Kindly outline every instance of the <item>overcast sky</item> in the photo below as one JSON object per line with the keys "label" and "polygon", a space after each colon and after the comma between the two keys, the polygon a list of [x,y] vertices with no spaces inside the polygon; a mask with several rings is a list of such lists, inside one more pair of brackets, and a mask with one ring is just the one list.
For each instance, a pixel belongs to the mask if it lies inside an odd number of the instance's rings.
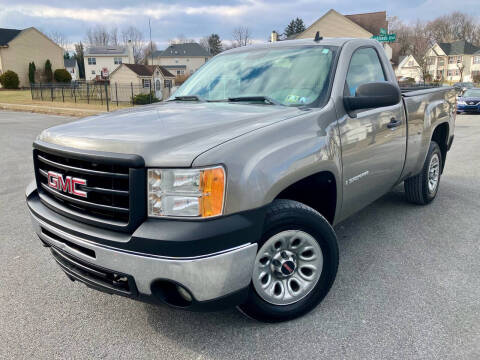
{"label": "overcast sky", "polygon": [[420,17],[427,20],[458,10],[467,12],[480,20],[480,11],[479,0],[382,0],[207,0],[203,1],[189,0],[171,1],[167,0],[153,1],[118,0],[112,1],[84,0],[71,1],[63,0],[0,0],[0,27],[21,29],[34,26],[45,32],[57,31],[63,33],[70,43],[85,39],[86,29],[101,23],[108,27],[116,26],[120,29],[125,26],[134,25],[148,36],[148,18],[152,20],[152,38],[162,48],[167,44],[169,39],[174,38],[181,34],[188,38],[199,39],[211,33],[218,33],[222,39],[231,39],[233,28],[239,25],[248,26],[254,39],[261,41],[266,40],[273,29],[281,32],[293,17],[301,17],[307,26],[331,8],[345,14],[386,10],[388,16],[397,16],[406,21],[413,21]]}

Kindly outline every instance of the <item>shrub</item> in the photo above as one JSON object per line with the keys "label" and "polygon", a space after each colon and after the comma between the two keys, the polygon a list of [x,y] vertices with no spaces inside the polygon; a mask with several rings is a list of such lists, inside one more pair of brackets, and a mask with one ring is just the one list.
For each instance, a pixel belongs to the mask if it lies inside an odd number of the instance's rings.
{"label": "shrub", "polygon": [[52,82],[53,78],[52,67],[51,63],[49,59],[47,59],[45,63],[44,72],[45,78],[48,83]]}
{"label": "shrub", "polygon": [[31,84],[35,83],[35,75],[36,67],[34,62],[30,62],[32,63],[29,63],[29,70],[28,74],[29,80]]}
{"label": "shrub", "polygon": [[147,94],[139,94],[134,96],[133,99],[133,103],[137,105],[143,105],[157,102],[161,101],[159,99],[155,97],[154,93],[152,92],[151,94],[145,93]]}
{"label": "shrub", "polygon": [[473,78],[473,82],[476,83],[480,83],[480,74],[476,74],[471,78]]}
{"label": "shrub", "polygon": [[6,89],[18,89],[19,85],[19,80],[18,75],[14,72],[10,70],[8,70],[0,76],[0,84]]}
{"label": "shrub", "polygon": [[56,69],[54,73],[54,77],[55,81],[63,83],[67,83],[71,82],[72,78],[70,73],[65,69]]}

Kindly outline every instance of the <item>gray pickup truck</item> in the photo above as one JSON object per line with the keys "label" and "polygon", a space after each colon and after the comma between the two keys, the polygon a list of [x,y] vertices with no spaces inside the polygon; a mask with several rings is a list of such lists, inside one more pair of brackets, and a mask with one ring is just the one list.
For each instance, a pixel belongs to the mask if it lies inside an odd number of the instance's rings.
{"label": "gray pickup truck", "polygon": [[419,204],[428,204],[435,198],[448,151],[452,143],[456,113],[455,92],[452,88],[435,88],[402,92],[382,47],[373,39],[318,39],[287,41],[229,50],[215,57],[189,78],[167,102],[92,117],[44,130],[33,144],[35,179],[27,189],[26,197],[36,233],[70,279],[82,282],[95,289],[136,299],[190,310],[213,310],[236,305],[244,313],[258,320],[272,322],[296,318],[314,308],[326,296],[336,277],[339,255],[334,226],[403,182],[407,200]]}

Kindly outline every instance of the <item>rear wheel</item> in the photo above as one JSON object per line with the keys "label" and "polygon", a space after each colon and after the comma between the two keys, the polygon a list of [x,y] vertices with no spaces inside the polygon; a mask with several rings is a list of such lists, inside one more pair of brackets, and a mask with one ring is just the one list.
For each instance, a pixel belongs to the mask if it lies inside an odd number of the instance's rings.
{"label": "rear wheel", "polygon": [[442,156],[440,148],[436,142],[432,141],[422,170],[418,175],[406,179],[404,183],[405,192],[407,200],[413,203],[424,205],[429,203],[434,200],[437,194],[440,183],[442,164]]}
{"label": "rear wheel", "polygon": [[327,294],[335,278],[338,266],[338,250],[336,236],[332,228],[326,219],[313,209],[301,203],[290,200],[275,200],[267,211],[263,235],[256,258],[247,302],[239,307],[242,312],[255,319],[268,322],[276,322],[288,320],[298,317],[313,309]]}

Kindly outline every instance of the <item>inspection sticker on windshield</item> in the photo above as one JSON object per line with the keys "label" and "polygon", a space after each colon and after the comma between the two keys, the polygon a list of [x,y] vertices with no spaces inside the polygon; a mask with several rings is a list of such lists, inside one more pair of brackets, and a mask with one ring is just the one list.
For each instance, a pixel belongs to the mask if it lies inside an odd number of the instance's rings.
{"label": "inspection sticker on windshield", "polygon": [[326,48],[322,50],[322,54],[328,54],[329,53],[329,49],[326,49]]}

